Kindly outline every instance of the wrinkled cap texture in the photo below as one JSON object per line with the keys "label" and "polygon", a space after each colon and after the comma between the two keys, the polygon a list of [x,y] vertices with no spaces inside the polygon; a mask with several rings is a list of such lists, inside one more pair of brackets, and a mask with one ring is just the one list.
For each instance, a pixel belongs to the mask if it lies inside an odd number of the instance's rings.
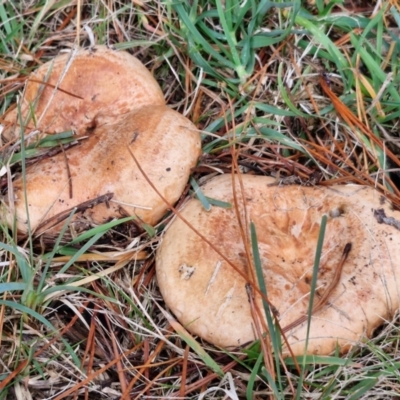
{"label": "wrinkled cap texture", "polygon": [[[53,134],[73,129],[77,135],[85,135],[99,125],[115,122],[115,118],[144,105],[165,105],[164,96],[158,84],[152,75],[138,59],[126,52],[112,50],[104,46],[97,46],[90,49],[82,49],[62,54],[42,65],[33,73],[29,77],[21,103],[22,120],[28,124],[25,128],[25,136],[30,131],[36,129],[42,134]],[[19,135],[20,129],[18,124],[20,120],[16,108],[5,115],[6,126],[3,135],[9,140]]]}
{"label": "wrinkled cap texture", "polygon": [[[363,337],[370,337],[375,329],[390,318],[399,306],[400,273],[399,238],[400,215],[379,192],[365,186],[350,185],[323,187],[278,186],[272,178],[242,175],[247,218],[255,223],[259,249],[268,298],[278,311],[280,325],[284,328],[308,312],[314,260],[322,216],[328,215],[325,237],[317,282],[316,302],[332,281],[336,269],[340,263],[345,246],[351,242],[352,248],[342,268],[340,279],[322,309],[312,316],[308,346],[305,350],[307,322],[288,330],[286,334],[295,356],[303,353],[326,355],[339,348],[341,352],[347,351]],[[241,346],[256,339],[249,301],[245,286],[247,280],[241,276],[215,251],[189,228],[180,218],[176,217],[164,236],[156,257],[157,280],[166,303],[183,325],[193,333],[218,346],[225,347]],[[181,211],[181,215],[200,232],[244,274],[250,275],[235,208],[213,207],[207,212],[198,199],[191,199]],[[221,175],[207,182],[202,189],[205,196],[233,204],[232,175]],[[238,178],[236,177],[237,196],[242,220],[244,220],[244,211]],[[260,294],[253,290],[258,309],[263,310]],[[290,355],[284,346],[284,356]]]}
{"label": "wrinkled cap texture", "polygon": [[[27,216],[25,203],[27,203],[31,228],[35,229],[38,225],[66,210],[92,199],[111,193],[113,197],[109,202],[100,204],[86,210],[85,215],[89,220],[99,224],[128,215],[135,215],[148,224],[155,224],[166,212],[167,206],[150,185],[140,170],[129,152],[129,148],[150,180],[170,203],[177,202],[188,180],[191,168],[195,166],[200,153],[201,146],[198,130],[187,118],[165,106],[152,106],[141,108],[126,115],[121,121],[97,128],[80,144],[54,156],[40,161],[27,168],[26,175],[26,198],[24,194],[23,183],[21,176],[13,182],[14,203],[17,219],[17,227],[20,232],[27,232]],[[8,213],[9,225],[13,224],[14,214]]]}

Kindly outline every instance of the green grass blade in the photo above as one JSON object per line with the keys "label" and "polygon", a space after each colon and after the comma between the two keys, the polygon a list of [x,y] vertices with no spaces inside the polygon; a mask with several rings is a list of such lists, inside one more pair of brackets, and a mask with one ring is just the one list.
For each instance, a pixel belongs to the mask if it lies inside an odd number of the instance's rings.
{"label": "green grass blade", "polygon": [[[39,321],[51,331],[55,334],[59,334],[58,333],[57,329],[45,318],[41,315],[35,311],[21,304],[12,301],[6,300],[0,300],[0,305],[14,309],[19,311],[24,314],[29,315]],[[61,337],[61,339],[69,354],[78,368],[80,368],[80,361],[76,354],[76,353],[65,339]]]}
{"label": "green grass blade", "polygon": [[[273,315],[267,302],[263,297],[262,301],[268,327],[270,340],[271,340],[273,349],[276,366],[276,370],[278,378],[278,382],[282,391],[282,385],[280,373],[281,368],[279,356],[281,353],[280,332],[276,328],[273,321]],[[255,269],[259,288],[262,294],[268,299],[267,289],[264,278],[262,263],[260,256],[258,244],[256,228],[255,224],[251,221],[250,227],[252,251]]]}
{"label": "green grass blade", "polygon": [[119,225],[137,218],[134,215],[129,217],[125,217],[120,219],[114,220],[86,231],[70,242],[67,244],[70,246],[72,245],[89,239],[96,235],[100,234],[104,234],[111,229]]}
{"label": "green grass blade", "polygon": [[177,333],[181,338],[192,350],[196,352],[196,353],[209,368],[215,372],[218,376],[223,377],[224,373],[220,367],[203,348],[183,326],[170,315],[165,312],[163,312],[166,316],[170,324]]}
{"label": "green grass blade", "polygon": [[[114,227],[124,223],[132,220],[137,217],[127,217],[109,222],[84,232],[78,236],[66,245],[61,247],[59,245],[65,231],[68,226],[73,214],[71,214],[68,219],[63,228],[51,252],[42,256],[49,264],[56,253],[62,253],[66,249],[71,249],[70,245],[71,246],[99,235],[99,238],[106,233]],[[68,255],[72,253],[68,252]],[[74,250],[73,254],[75,254]]]}
{"label": "green grass blade", "polygon": [[195,195],[197,198],[201,203],[203,207],[206,211],[210,211],[211,209],[211,205],[208,200],[205,196],[201,190],[201,189],[195,180],[191,176],[190,180],[190,184],[191,184],[194,191]]}
{"label": "green grass blade", "polygon": [[209,196],[204,196],[206,200],[207,200],[210,205],[213,205],[218,207],[227,209],[232,208],[232,204],[228,202],[223,201],[208,197]]}
{"label": "green grass blade", "polygon": [[47,261],[44,268],[38,285],[36,291],[38,295],[42,290],[45,284],[45,281],[47,277],[47,273],[50,267],[53,258],[56,253],[62,239],[75,213],[75,209],[74,209],[64,223],[55,243],[52,250],[47,258],[44,254],[43,259],[47,259]]}
{"label": "green grass blade", "polygon": [[323,31],[321,24],[318,26],[306,18],[298,14],[295,18],[296,23],[308,30],[311,34],[314,40],[315,40],[327,50],[330,55],[331,55],[337,66],[337,69],[342,72],[349,67],[348,63],[346,59],[334,44]]}
{"label": "green grass blade", "polygon": [[0,293],[16,291],[21,291],[26,289],[27,284],[23,282],[10,282],[6,283],[0,283]]}
{"label": "green grass blade", "polygon": [[282,75],[283,71],[283,64],[279,64],[278,75],[278,81],[279,89],[286,104],[292,112],[296,115],[300,117],[306,118],[310,117],[308,115],[298,110],[296,106],[294,105],[289,96],[283,83]]}
{"label": "green grass blade", "polygon": [[224,15],[230,15],[230,11],[224,10],[222,4],[221,0],[216,0],[217,9],[219,14],[219,18],[225,34],[232,56],[234,65],[235,65],[235,70],[241,82],[241,83],[245,83],[247,78],[247,74],[245,69],[243,65],[241,64],[241,60],[239,54],[237,50],[237,43],[235,37],[235,33],[232,29],[232,25],[230,23],[229,26],[227,20]]}
{"label": "green grass blade", "polygon": [[255,380],[259,372],[260,367],[263,360],[263,356],[262,352],[260,352],[257,359],[255,364],[252,370],[247,384],[246,393],[246,399],[248,400],[252,400],[254,397],[254,393],[253,395]]}
{"label": "green grass blade", "polygon": [[302,372],[300,376],[300,381],[298,386],[298,390],[296,394],[296,399],[300,399],[302,386],[303,386],[304,376],[306,368],[306,356],[308,345],[312,314],[313,307],[317,281],[319,269],[323,246],[326,228],[327,220],[327,216],[328,215],[324,214],[321,219],[320,227],[315,256],[313,270],[310,292],[310,297],[308,310],[307,327],[306,338],[305,343],[304,354],[301,365],[302,367]]}
{"label": "green grass blade", "polygon": [[[370,72],[372,76],[378,79],[379,84],[383,84],[387,78],[387,74],[383,71],[378,63],[364,47],[360,46],[358,48],[358,53],[363,61]],[[400,95],[398,90],[393,83],[389,83],[386,89],[390,94],[395,102],[400,103]],[[352,44],[357,48],[359,41],[355,35],[351,34],[350,36]]]}
{"label": "green grass blade", "polygon": [[[67,282],[67,283],[53,287],[49,288],[42,292],[38,298],[40,303],[51,294],[59,292],[79,292],[88,294],[95,298],[99,298],[106,301],[111,303],[118,304],[118,300],[102,294],[91,290],[84,287],[76,286],[72,285],[73,282]],[[51,298],[53,301],[53,296]]]}
{"label": "green grass blade", "polygon": [[352,388],[352,392],[354,392],[349,396],[345,398],[348,400],[357,400],[364,396],[365,392],[366,393],[372,388],[379,382],[379,377],[374,377],[376,378],[367,378],[362,380],[359,384]]}
{"label": "green grass blade", "polygon": [[21,254],[16,246],[12,246],[2,242],[0,242],[0,248],[2,248],[8,252],[14,255],[16,260],[17,265],[23,281],[26,285],[27,284],[32,281],[33,273],[33,271],[31,267],[23,255],[21,255]]}
{"label": "green grass blade", "polygon": [[283,390],[278,388],[276,384],[269,373],[263,365],[262,370],[262,376],[264,376],[268,382],[272,390],[274,397],[272,397],[276,400],[284,400]]}
{"label": "green grass blade", "polygon": [[63,274],[64,273],[68,270],[70,266],[74,264],[79,257],[83,254],[93,245],[99,240],[101,236],[103,236],[104,232],[100,232],[95,235],[77,251],[77,253],[71,257],[71,258],[63,267],[59,272],[59,274]]}
{"label": "green grass blade", "polygon": [[175,10],[181,19],[186,29],[194,43],[201,45],[205,52],[215,58],[219,62],[223,65],[228,68],[235,69],[235,65],[230,61],[223,57],[212,47],[210,43],[206,41],[199,31],[197,29],[195,25],[185,10],[183,5],[178,3],[174,3],[173,6]]}

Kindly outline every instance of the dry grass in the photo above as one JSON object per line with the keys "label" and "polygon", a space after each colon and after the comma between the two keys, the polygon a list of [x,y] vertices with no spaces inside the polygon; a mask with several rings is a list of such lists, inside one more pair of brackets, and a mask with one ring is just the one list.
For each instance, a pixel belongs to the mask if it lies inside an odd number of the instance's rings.
{"label": "dry grass", "polygon": [[[193,1],[190,9],[183,3],[167,1],[10,1],[0,3],[0,101],[2,114],[14,103],[23,89],[27,74],[66,48],[104,44],[127,50],[141,59],[158,79],[169,105],[190,118],[203,133],[203,155],[192,176],[199,183],[217,171],[230,172],[234,164],[241,172],[275,176],[278,182],[328,185],[353,182],[375,187],[400,206],[398,145],[400,112],[399,40],[400,8],[395,0],[354,2],[328,6],[322,1],[285,3],[260,1]],[[400,396],[399,330],[396,317],[385,325],[372,340],[363,342],[345,357],[308,359],[300,378],[294,365],[280,366],[275,382],[267,381],[271,371],[264,370],[258,342],[248,348],[225,352],[188,336],[168,312],[159,293],[155,277],[154,253],[169,216],[156,227],[156,236],[141,232],[131,223],[109,227],[94,227],[91,235],[80,242],[68,245],[72,237],[19,238],[2,226],[0,276],[0,399],[117,399],[150,398],[259,399],[270,398],[327,399],[392,399]],[[229,37],[221,19],[222,9],[228,27],[230,18],[246,6],[250,7]],[[9,165],[11,155],[8,143],[2,143],[2,165]],[[20,163],[15,159],[8,173],[20,173]],[[2,174],[1,183],[4,194],[9,181],[7,174]],[[202,18],[194,19],[207,10],[214,10]],[[234,14],[226,12],[222,4],[235,10]],[[16,281],[20,286],[4,286]]]}

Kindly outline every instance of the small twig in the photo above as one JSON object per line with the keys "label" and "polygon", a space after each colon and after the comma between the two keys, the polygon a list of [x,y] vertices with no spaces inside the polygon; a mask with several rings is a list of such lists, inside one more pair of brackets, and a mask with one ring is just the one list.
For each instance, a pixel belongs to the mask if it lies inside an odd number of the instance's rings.
{"label": "small twig", "polygon": [[[208,384],[214,379],[218,377],[217,373],[213,372],[204,377],[186,386],[185,392],[185,396],[194,391],[200,389],[204,385]],[[226,365],[221,368],[224,373],[226,373],[232,369],[241,361],[242,361],[248,357],[247,353],[239,356],[238,355],[237,359],[232,361]],[[179,396],[180,392],[178,391],[170,394],[169,398],[174,398]]]}
{"label": "small twig", "polygon": [[[144,364],[138,369],[134,368],[136,373],[134,374],[132,379],[127,388],[121,395],[120,400],[130,400],[130,392],[138,380],[141,379],[145,370],[150,367],[154,360],[159,354],[164,347],[166,343],[165,341],[160,341],[157,345],[155,349],[152,353],[150,358],[146,361],[148,362]],[[172,333],[172,328],[170,331],[164,338],[168,338]],[[138,348],[143,347],[143,342],[140,342],[137,346]]]}
{"label": "small twig", "polygon": [[69,188],[69,198],[72,199],[73,197],[73,193],[72,178],[70,170],[67,156],[64,148],[62,143],[60,142],[61,151],[62,151],[64,158],[66,166],[67,175]]}
{"label": "small twig", "polygon": [[67,218],[71,213],[74,209],[76,213],[83,212],[90,208],[91,208],[101,203],[106,203],[110,201],[114,194],[112,193],[108,193],[106,194],[87,201],[81,203],[76,206],[63,211],[48,219],[39,224],[35,231],[38,231],[49,224],[53,224],[47,228],[51,228],[58,224]]}
{"label": "small twig", "polygon": [[82,5],[81,0],[77,0],[77,15],[76,34],[76,41],[78,48],[80,45],[80,35],[81,23],[81,19]]}
{"label": "small twig", "polygon": [[[82,365],[87,365],[86,372],[88,375],[92,371],[95,353],[95,349],[96,347],[94,337],[95,339],[96,325],[95,319],[98,310],[98,306],[95,302],[93,317],[91,318],[91,322],[87,341],[86,346],[82,360]],[[85,388],[85,400],[89,400],[89,393],[88,388]],[[75,396],[79,395],[77,390],[77,392],[75,392]],[[88,357],[87,362],[85,361]]]}
{"label": "small twig", "polygon": [[186,383],[187,379],[188,359],[190,347],[187,344],[185,350],[183,357],[182,373],[181,378],[181,384],[179,392],[179,396],[182,398],[186,397],[185,396]]}
{"label": "small twig", "polygon": [[84,98],[78,95],[72,93],[57,86],[44,81],[31,78],[29,78],[28,77],[27,82],[39,83],[38,84],[50,87],[51,88],[63,93],[76,98],[80,100],[84,100]]}
{"label": "small twig", "polygon": [[117,360],[116,365],[117,372],[119,379],[121,390],[123,392],[125,392],[127,388],[127,382],[126,377],[124,371],[123,364],[121,360],[121,355],[119,350],[118,347],[115,335],[112,329],[112,327],[109,318],[107,314],[104,314],[105,318],[110,335],[112,348],[114,353],[115,359]]}
{"label": "small twig", "polygon": [[93,380],[116,364],[118,361],[134,352],[138,350],[139,346],[138,344],[132,348],[126,351],[121,354],[116,358],[89,375],[83,380],[74,386],[57,396],[54,400],[60,400],[65,398],[80,388],[86,385]]}

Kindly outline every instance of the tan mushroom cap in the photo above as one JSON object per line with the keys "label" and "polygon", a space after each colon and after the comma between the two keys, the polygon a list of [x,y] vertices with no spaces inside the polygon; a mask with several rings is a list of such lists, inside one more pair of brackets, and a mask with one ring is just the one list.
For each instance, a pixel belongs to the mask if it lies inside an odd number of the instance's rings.
{"label": "tan mushroom cap", "polygon": [[[339,348],[342,352],[346,351],[364,336],[369,337],[376,328],[390,318],[399,306],[400,290],[400,233],[395,225],[400,226],[400,213],[393,210],[387,200],[372,188],[354,185],[324,187],[276,186],[272,178],[242,175],[248,217],[256,224],[260,254],[269,299],[279,312],[281,326],[286,327],[308,312],[313,264],[322,215],[327,214],[328,219],[317,285],[320,296],[331,283],[347,243],[352,243],[352,248],[343,266],[340,280],[331,293],[325,306],[312,317],[307,353],[326,355]],[[180,219],[176,218],[165,234],[157,253],[156,263],[158,284],[166,303],[177,317],[191,332],[220,347],[240,346],[256,338],[245,287],[246,281],[207,244],[203,241]],[[207,213],[197,199],[189,201],[181,211],[181,215],[212,242],[233,264],[246,273],[245,251],[234,208],[226,209],[215,206]],[[222,175],[211,180],[201,189],[206,196],[233,204],[232,175]],[[295,355],[304,354],[307,323],[305,322],[286,333]],[[256,303],[262,311],[261,297],[256,295]],[[386,217],[383,223],[376,213]],[[237,190],[239,196],[239,184],[237,180]]]}
{"label": "tan mushroom cap", "polygon": [[[27,199],[25,199],[22,180],[18,178],[13,184],[17,227],[20,232],[27,232],[26,201],[28,205],[31,228],[34,229],[42,222],[65,210],[97,197],[110,193],[115,194],[108,205],[100,204],[86,211],[86,216],[96,223],[103,223],[114,217],[119,218],[125,214],[137,216],[147,223],[154,224],[165,214],[167,207],[163,201],[151,187],[138,168],[128,150],[130,148],[150,180],[170,203],[177,202],[188,180],[191,168],[195,166],[201,150],[200,136],[196,128],[187,118],[165,106],[146,106],[129,113],[119,122],[98,127],[81,144],[66,150],[71,177],[72,195],[71,199],[66,160],[64,154],[60,153],[51,158],[45,159],[28,167],[26,175],[26,187]],[[10,207],[7,217],[9,225],[13,227],[14,215]]]}
{"label": "tan mushroom cap", "polygon": [[[147,105],[165,105],[164,96],[158,84],[152,75],[138,59],[126,52],[111,50],[104,46],[97,46],[93,48],[60,55],[53,60],[42,65],[30,75],[21,104],[22,115],[24,121],[30,110],[34,109],[34,119],[30,119],[28,123],[28,129],[38,129],[44,133],[52,134],[74,129],[78,135],[83,135],[99,125],[112,122],[118,117],[134,109]],[[6,128],[3,134],[7,139],[18,137],[19,133],[18,124],[17,109],[5,115]],[[46,81],[47,85],[41,83]],[[56,85],[60,90],[55,89]]]}

